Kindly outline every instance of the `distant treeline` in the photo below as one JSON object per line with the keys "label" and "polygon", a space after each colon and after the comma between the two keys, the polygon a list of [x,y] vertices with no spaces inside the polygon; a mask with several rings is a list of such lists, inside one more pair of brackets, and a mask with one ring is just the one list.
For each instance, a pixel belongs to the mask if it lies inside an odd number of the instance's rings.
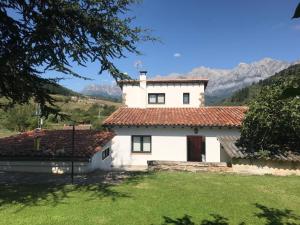
{"label": "distant treeline", "polygon": [[122,101],[121,95],[120,97],[115,97],[103,94],[104,95],[100,94],[98,95],[86,95],[92,98],[103,100],[105,100],[115,102],[121,103]]}
{"label": "distant treeline", "polygon": [[45,87],[49,90],[50,94],[54,94],[66,96],[82,96],[82,94],[76,92],[69,89],[58,84],[55,84],[51,85],[46,85]]}

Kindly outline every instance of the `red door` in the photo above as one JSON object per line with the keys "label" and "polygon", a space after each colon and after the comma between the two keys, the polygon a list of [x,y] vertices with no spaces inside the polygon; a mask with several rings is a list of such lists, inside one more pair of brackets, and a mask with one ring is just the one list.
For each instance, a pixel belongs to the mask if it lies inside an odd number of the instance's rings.
{"label": "red door", "polygon": [[203,142],[202,136],[188,136],[187,139],[187,144],[188,158],[187,156],[188,161],[197,161],[201,162],[202,160],[202,155],[201,157],[202,151],[202,140]]}

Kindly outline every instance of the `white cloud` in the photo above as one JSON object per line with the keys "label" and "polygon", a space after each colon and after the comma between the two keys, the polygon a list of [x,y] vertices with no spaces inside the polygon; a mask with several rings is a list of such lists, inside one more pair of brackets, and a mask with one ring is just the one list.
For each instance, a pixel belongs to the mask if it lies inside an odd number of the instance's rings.
{"label": "white cloud", "polygon": [[181,57],[181,54],[179,53],[174,53],[173,57],[174,56],[176,58],[177,58]]}

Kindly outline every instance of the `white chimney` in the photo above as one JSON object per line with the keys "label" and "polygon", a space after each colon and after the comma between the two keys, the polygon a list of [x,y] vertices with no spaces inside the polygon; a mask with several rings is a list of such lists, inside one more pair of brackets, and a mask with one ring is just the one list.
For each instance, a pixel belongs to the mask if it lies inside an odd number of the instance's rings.
{"label": "white chimney", "polygon": [[147,71],[140,71],[140,80],[146,80],[146,77]]}
{"label": "white chimney", "polygon": [[140,71],[140,87],[144,89],[146,89],[146,82],[147,78],[146,77],[147,71]]}
{"label": "white chimney", "polygon": [[146,108],[147,102],[147,86],[146,82],[147,78],[146,77],[147,71],[140,71],[140,95],[139,93],[140,99],[140,104],[141,108]]}

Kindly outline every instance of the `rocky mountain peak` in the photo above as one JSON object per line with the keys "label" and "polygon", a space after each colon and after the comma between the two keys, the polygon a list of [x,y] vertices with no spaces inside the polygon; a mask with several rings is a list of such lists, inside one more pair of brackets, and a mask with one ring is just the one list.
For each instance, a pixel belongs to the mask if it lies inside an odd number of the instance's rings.
{"label": "rocky mountain peak", "polygon": [[[288,62],[274,59],[266,57],[258,61],[250,63],[241,62],[235,67],[231,69],[223,69],[211,68],[202,66],[194,68],[190,72],[183,74],[178,73],[174,73],[167,75],[157,75],[156,78],[159,79],[186,78],[208,78],[209,80],[208,85],[206,90],[206,94],[208,97],[212,97],[216,99],[224,98],[230,96],[234,92],[240,89],[253,83],[255,83],[265,79],[286,68],[294,64],[299,64],[300,60],[293,62]],[[88,95],[119,97],[121,96],[121,89],[116,85],[100,85],[93,84],[84,88],[82,93]]]}

